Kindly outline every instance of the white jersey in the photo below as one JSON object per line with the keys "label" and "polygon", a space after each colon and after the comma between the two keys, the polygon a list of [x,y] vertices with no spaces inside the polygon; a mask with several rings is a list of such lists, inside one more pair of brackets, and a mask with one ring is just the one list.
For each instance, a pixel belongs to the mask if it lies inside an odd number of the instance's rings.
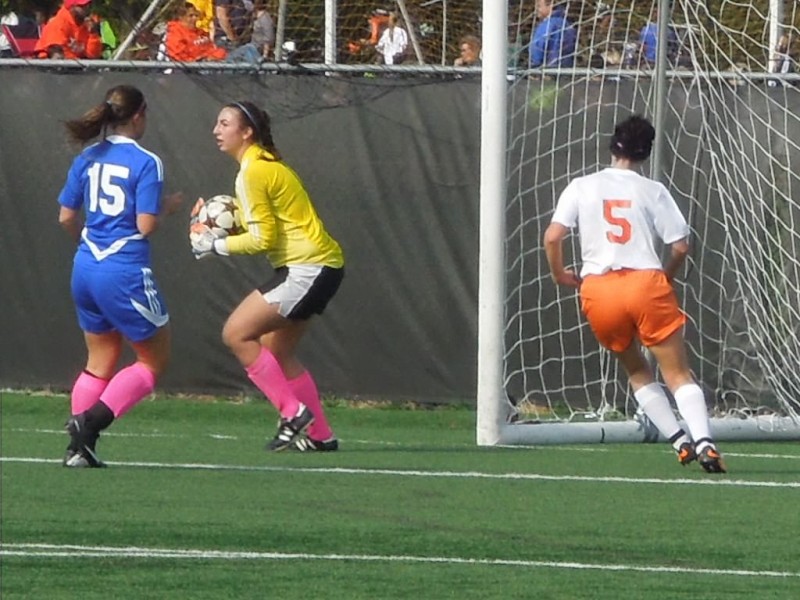
{"label": "white jersey", "polygon": [[578,227],[582,261],[581,277],[623,269],[662,269],[662,263],[655,249],[656,235],[667,245],[688,237],[689,227],[674,199],[663,185],[627,169],[607,168],[597,173],[574,179],[561,194],[552,221],[570,228]]}

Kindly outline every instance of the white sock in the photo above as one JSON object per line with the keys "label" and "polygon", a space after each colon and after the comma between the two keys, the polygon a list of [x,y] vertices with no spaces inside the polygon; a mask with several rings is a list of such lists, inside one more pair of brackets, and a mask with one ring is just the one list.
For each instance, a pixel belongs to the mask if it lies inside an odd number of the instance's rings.
{"label": "white sock", "polygon": [[668,399],[661,386],[655,382],[644,386],[635,392],[634,396],[643,412],[658,429],[662,435],[668,439],[676,450],[684,443],[689,442],[689,438],[681,428],[676,418]]}
{"label": "white sock", "polygon": [[680,414],[685,422],[690,434],[696,445],[695,449],[698,454],[707,446],[713,446],[713,441],[711,436],[709,418],[704,395],[701,388],[696,383],[689,383],[678,388],[673,394]]}

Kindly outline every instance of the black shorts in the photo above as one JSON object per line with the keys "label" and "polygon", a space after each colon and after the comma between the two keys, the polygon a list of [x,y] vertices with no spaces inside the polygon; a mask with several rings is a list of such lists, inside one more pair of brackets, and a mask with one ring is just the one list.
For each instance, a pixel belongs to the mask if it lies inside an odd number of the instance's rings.
{"label": "black shorts", "polygon": [[280,314],[287,319],[298,320],[305,320],[316,314],[322,314],[328,303],[334,296],[338,290],[344,276],[344,268],[335,268],[318,265],[290,265],[276,269],[274,277],[267,283],[257,289],[268,303],[278,305]]}

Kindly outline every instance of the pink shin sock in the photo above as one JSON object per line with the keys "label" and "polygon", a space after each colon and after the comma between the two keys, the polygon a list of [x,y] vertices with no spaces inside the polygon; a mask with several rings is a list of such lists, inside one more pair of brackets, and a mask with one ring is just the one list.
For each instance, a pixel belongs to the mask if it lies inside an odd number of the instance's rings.
{"label": "pink shin sock", "polygon": [[102,379],[95,376],[86,371],[82,371],[73,385],[71,393],[71,414],[74,416],[82,413],[87,410],[97,402],[103,392],[109,384],[109,380]]}
{"label": "pink shin sock", "polygon": [[121,417],[140,401],[151,393],[155,387],[156,376],[146,367],[142,364],[137,362],[119,371],[111,380],[100,398],[112,411],[116,419]]}
{"label": "pink shin sock", "polygon": [[286,378],[280,365],[274,355],[268,350],[262,347],[258,358],[245,369],[249,378],[276,408],[283,418],[290,419],[297,415],[300,403],[292,388]]}
{"label": "pink shin sock", "polygon": [[310,410],[314,416],[314,421],[309,427],[307,431],[308,436],[316,441],[325,441],[333,437],[333,432],[326,418],[315,382],[309,371],[306,370],[299,376],[287,382],[300,402],[306,405]]}

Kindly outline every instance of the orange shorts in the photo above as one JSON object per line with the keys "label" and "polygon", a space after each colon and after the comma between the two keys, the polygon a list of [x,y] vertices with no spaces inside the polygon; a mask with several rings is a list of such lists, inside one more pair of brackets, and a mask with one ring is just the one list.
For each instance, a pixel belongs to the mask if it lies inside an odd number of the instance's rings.
{"label": "orange shorts", "polygon": [[598,341],[607,348],[615,352],[623,352],[637,336],[645,347],[662,343],[686,322],[686,317],[679,307],[674,290],[662,270],[636,270],[624,269],[584,278],[580,288],[580,293],[582,309]]}

